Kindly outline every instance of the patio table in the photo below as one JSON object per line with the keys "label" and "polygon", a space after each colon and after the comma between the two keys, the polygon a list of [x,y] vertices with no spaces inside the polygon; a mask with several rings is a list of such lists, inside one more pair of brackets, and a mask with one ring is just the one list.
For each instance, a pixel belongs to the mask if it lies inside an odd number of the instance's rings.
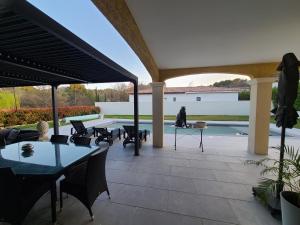
{"label": "patio table", "polygon": [[[199,147],[202,151],[203,152],[204,152],[203,145],[203,133],[204,129],[208,128],[207,127],[206,125],[203,127],[198,127],[194,125],[196,124],[189,124],[189,126],[187,127],[180,127],[174,126],[175,130],[174,134],[175,138],[175,142],[174,147],[175,145],[175,150],[176,152],[177,144],[177,138],[178,134],[177,130],[180,129],[187,130],[185,131],[190,130],[193,132],[189,134],[191,135],[193,135],[196,134],[192,131],[196,131],[199,130],[200,132],[200,140]],[[188,133],[187,133],[183,135],[188,135]]]}
{"label": "patio table", "polygon": [[[0,167],[11,167],[17,176],[38,176],[46,180],[49,179],[51,182],[51,199],[52,221],[55,225],[56,221],[56,202],[57,198],[56,187],[56,180],[73,166],[87,159],[92,154],[103,147],[97,146],[88,147],[86,146],[77,146],[73,144],[54,144],[50,142],[36,142],[21,142],[5,146],[4,148],[0,149]],[[33,152],[30,154],[25,154],[22,150],[22,146],[29,143],[33,145]]]}

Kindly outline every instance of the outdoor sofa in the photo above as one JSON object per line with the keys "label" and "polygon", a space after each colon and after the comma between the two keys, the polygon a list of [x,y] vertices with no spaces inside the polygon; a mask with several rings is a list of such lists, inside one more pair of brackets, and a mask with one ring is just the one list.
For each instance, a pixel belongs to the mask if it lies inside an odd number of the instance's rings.
{"label": "outdoor sofa", "polygon": [[39,138],[40,134],[38,131],[34,130],[23,130],[12,128],[6,128],[0,130],[0,138],[1,142],[5,143],[6,145],[23,141],[37,141]]}

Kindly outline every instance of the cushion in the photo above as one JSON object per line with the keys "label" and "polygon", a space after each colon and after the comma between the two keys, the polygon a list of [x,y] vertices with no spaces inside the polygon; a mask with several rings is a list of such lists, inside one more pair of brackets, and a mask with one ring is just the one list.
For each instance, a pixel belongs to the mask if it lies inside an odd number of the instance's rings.
{"label": "cushion", "polygon": [[1,129],[0,132],[0,136],[4,137],[5,139],[9,133],[11,130],[12,129]]}
{"label": "cushion", "polygon": [[8,142],[12,142],[16,140],[17,139],[20,132],[20,130],[15,129],[11,129],[6,139]]}

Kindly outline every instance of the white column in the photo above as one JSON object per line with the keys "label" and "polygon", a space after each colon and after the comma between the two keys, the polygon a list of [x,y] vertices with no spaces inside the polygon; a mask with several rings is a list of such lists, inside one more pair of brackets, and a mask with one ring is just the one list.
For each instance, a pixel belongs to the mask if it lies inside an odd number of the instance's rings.
{"label": "white column", "polygon": [[275,80],[275,78],[258,78],[250,81],[251,86],[250,99],[250,110],[249,123],[248,146],[248,150],[252,153],[262,155],[268,154],[269,133],[270,117],[271,104],[272,92],[272,84]]}
{"label": "white column", "polygon": [[164,126],[164,112],[163,105],[164,93],[164,89],[165,83],[163,82],[153,82],[152,85],[152,106],[153,126],[153,146],[158,148],[162,148],[163,146]]}

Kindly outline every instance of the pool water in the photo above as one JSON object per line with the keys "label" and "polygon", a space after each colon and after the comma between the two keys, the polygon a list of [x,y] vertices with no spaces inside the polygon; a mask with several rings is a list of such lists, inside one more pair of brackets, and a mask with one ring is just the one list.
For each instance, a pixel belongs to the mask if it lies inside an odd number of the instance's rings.
{"label": "pool water", "polygon": [[[214,124],[212,125],[208,125],[208,127],[204,130],[203,135],[212,136],[223,136],[227,135],[242,136],[248,135],[248,126],[242,125],[237,126],[233,125],[218,125]],[[197,135],[200,133],[200,129],[177,129],[177,133],[180,134],[184,134]],[[164,133],[167,134],[174,134],[175,130],[174,124],[169,123],[165,123],[164,129]],[[133,125],[133,123],[127,122],[126,123],[122,122],[117,122],[108,126],[108,127],[113,128],[122,128],[123,125]],[[141,123],[140,122],[139,127],[140,130],[145,129],[150,130],[151,134],[152,132],[152,123]],[[270,136],[279,136],[280,134],[270,131]]]}

